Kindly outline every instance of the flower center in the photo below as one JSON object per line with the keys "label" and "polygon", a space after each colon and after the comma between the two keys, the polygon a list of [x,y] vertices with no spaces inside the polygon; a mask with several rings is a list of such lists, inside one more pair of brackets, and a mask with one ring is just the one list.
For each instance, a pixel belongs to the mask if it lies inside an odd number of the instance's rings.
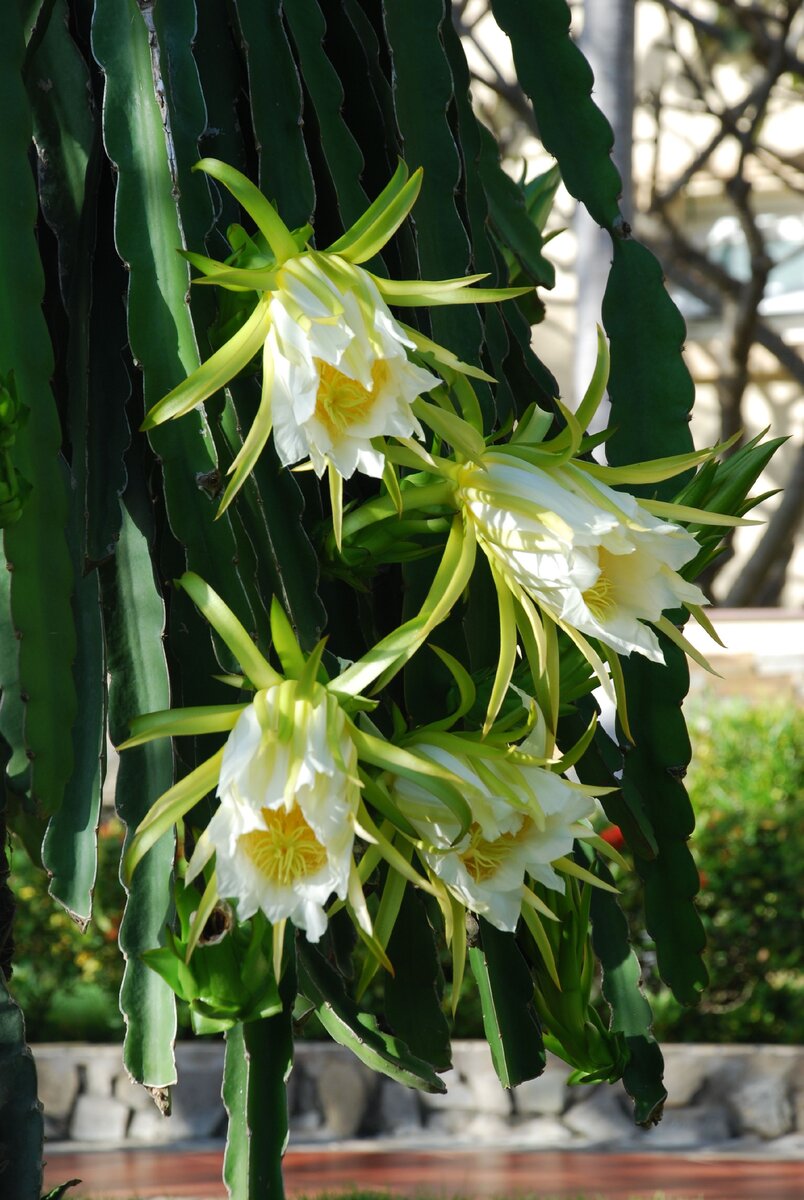
{"label": "flower center", "polygon": [[616,604],[616,599],[614,593],[614,585],[606,569],[606,551],[602,548],[598,549],[598,565],[600,569],[600,573],[596,582],[582,593],[582,598],[593,617],[602,622],[609,615]]}
{"label": "flower center", "polygon": [[386,381],[388,374],[386,362],[381,359],[376,359],[371,369],[372,385],[369,389],[331,365],[317,358],[313,359],[319,371],[319,384],[316,399],[315,415],[323,424],[332,438],[337,439],[347,432],[350,426],[364,422],[377,398],[377,392]]}
{"label": "flower center", "polygon": [[493,841],[483,839],[480,826],[474,822],[470,827],[470,844],[460,857],[469,875],[478,883],[483,883],[495,874],[510,851],[524,835],[531,824],[530,819],[526,817],[516,832],[503,833]]}
{"label": "flower center", "polygon": [[327,863],[327,852],[318,840],[297,805],[289,813],[283,808],[276,810],[262,808],[262,815],[267,828],[244,834],[237,840],[258,870],[271,882],[285,887],[320,870]]}

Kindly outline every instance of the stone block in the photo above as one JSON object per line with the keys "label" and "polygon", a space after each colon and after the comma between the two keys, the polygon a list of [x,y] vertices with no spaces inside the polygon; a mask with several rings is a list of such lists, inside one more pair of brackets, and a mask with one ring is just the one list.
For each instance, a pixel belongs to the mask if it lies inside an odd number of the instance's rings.
{"label": "stone block", "polygon": [[564,1112],[570,1101],[570,1090],[566,1083],[568,1068],[557,1060],[549,1059],[545,1070],[541,1076],[524,1082],[513,1089],[514,1110],[521,1115],[557,1116]]}
{"label": "stone block", "polygon": [[320,1113],[314,1109],[309,1109],[305,1111],[298,1111],[289,1117],[289,1127],[291,1135],[296,1135],[303,1140],[323,1128],[323,1119]]}
{"label": "stone block", "polygon": [[78,1094],[79,1086],[78,1068],[75,1059],[63,1053],[48,1053],[48,1047],[38,1047],[34,1056],[37,1076],[38,1096],[43,1106],[46,1119],[50,1118],[56,1125],[67,1122]]}
{"label": "stone block", "polygon": [[636,1128],[625,1113],[618,1094],[610,1086],[601,1086],[595,1088],[589,1096],[569,1109],[563,1118],[564,1124],[587,1143],[603,1143],[606,1148],[619,1145],[634,1139]]}
{"label": "stone block", "polygon": [[712,1104],[702,1104],[683,1109],[668,1109],[657,1126],[636,1131],[637,1144],[632,1148],[649,1152],[663,1150],[696,1149],[725,1142],[732,1137],[728,1113],[723,1106]]}
{"label": "stone block", "polygon": [[494,1068],[490,1050],[486,1042],[475,1042],[470,1044],[456,1044],[453,1048],[453,1059],[454,1067],[468,1086],[473,1099],[472,1108],[483,1114],[495,1114],[507,1117],[513,1112],[512,1092],[502,1086]]}
{"label": "stone block", "polygon": [[421,1093],[421,1102],[426,1110],[438,1112],[457,1110],[464,1113],[473,1111],[477,1107],[475,1093],[464,1075],[458,1069],[454,1068],[443,1073],[441,1077],[447,1089],[446,1093],[441,1094],[433,1093]]}
{"label": "stone block", "polygon": [[140,1084],[132,1080],[125,1071],[113,1078],[112,1091],[114,1098],[125,1104],[131,1111],[142,1111],[154,1107],[155,1103],[149,1091]]}
{"label": "stone block", "polygon": [[738,1132],[742,1134],[756,1134],[765,1139],[779,1138],[793,1130],[795,1115],[789,1092],[789,1086],[784,1076],[767,1075],[748,1079],[729,1094],[728,1104],[735,1120]]}
{"label": "stone block", "polygon": [[112,1098],[113,1082],[116,1076],[124,1071],[121,1049],[116,1047],[99,1046],[90,1048],[81,1061],[84,1081],[82,1090],[89,1095]]}
{"label": "stone block", "polygon": [[113,1143],[121,1141],[125,1138],[130,1115],[128,1107],[111,1096],[100,1096],[87,1093],[80,1095],[77,1099],[70,1123],[69,1132],[70,1138],[75,1141]]}
{"label": "stone block", "polygon": [[665,1065],[664,1076],[664,1085],[668,1093],[666,1108],[680,1108],[690,1105],[706,1086],[708,1066],[712,1056],[700,1053],[700,1047],[688,1047],[681,1045],[663,1048]]}
{"label": "stone block", "polygon": [[165,1144],[180,1139],[182,1135],[177,1133],[173,1118],[162,1115],[153,1103],[150,1108],[133,1112],[128,1133],[129,1140],[133,1142],[141,1142],[153,1144]]}
{"label": "stone block", "polygon": [[176,1055],[178,1082],[171,1089],[171,1115],[169,1122],[174,1139],[207,1138],[217,1134],[225,1115],[221,1094],[223,1071],[224,1046],[220,1043],[179,1043]]}
{"label": "stone block", "polygon": [[785,1160],[804,1161],[804,1134],[797,1132],[785,1135],[771,1142],[763,1141],[762,1148],[773,1157]]}
{"label": "stone block", "polygon": [[382,1079],[379,1096],[379,1127],[383,1132],[398,1133],[408,1133],[422,1127],[422,1110],[417,1092],[391,1079]]}
{"label": "stone block", "polygon": [[43,1131],[45,1142],[51,1142],[63,1140],[69,1136],[70,1115],[55,1117],[45,1112],[43,1114]]}
{"label": "stone block", "polygon": [[511,1129],[509,1121],[497,1112],[477,1112],[459,1109],[445,1109],[441,1112],[433,1112],[428,1116],[426,1132],[428,1136],[449,1139],[450,1145],[457,1144],[487,1145],[509,1140]]}
{"label": "stone block", "polygon": [[573,1134],[563,1123],[554,1116],[539,1116],[525,1120],[518,1125],[512,1130],[513,1139],[517,1145],[521,1144],[530,1148],[548,1150],[554,1148],[565,1147],[574,1141]]}
{"label": "stone block", "polygon": [[795,1117],[795,1127],[798,1132],[804,1133],[804,1086],[794,1093],[793,1100],[792,1099]]}
{"label": "stone block", "polygon": [[464,1127],[462,1133],[463,1138],[472,1145],[481,1144],[498,1144],[510,1141],[511,1133],[511,1125],[509,1120],[502,1114],[491,1112],[479,1112],[469,1118]]}
{"label": "stone block", "polygon": [[324,1116],[325,1126],[333,1137],[349,1138],[355,1136],[363,1123],[367,1112],[371,1083],[358,1062],[334,1060],[325,1065],[318,1076],[317,1085],[318,1096]]}
{"label": "stone block", "polygon": [[316,1078],[309,1073],[308,1067],[301,1067],[297,1061],[292,1074],[296,1081],[293,1096],[293,1104],[288,1106],[292,1116],[306,1116],[312,1112],[320,1116]]}
{"label": "stone block", "polygon": [[223,1074],[225,1047],[223,1041],[200,1040],[178,1042],[175,1049],[176,1066],[179,1079],[191,1076],[215,1081],[219,1089]]}

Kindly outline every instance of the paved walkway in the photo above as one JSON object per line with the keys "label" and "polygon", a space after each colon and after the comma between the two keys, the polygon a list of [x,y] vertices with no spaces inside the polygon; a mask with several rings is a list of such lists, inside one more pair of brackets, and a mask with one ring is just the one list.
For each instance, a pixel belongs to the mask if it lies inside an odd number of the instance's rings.
{"label": "paved walkway", "polygon": [[[288,1152],[285,1161],[286,1188],[290,1197],[359,1188],[403,1195],[460,1196],[467,1200],[530,1195],[549,1200],[575,1200],[582,1195],[591,1200],[629,1200],[663,1191],[663,1200],[801,1200],[804,1195],[804,1162],[710,1159],[678,1155],[606,1154],[587,1152],[514,1152],[489,1148],[484,1150],[430,1151],[303,1150]],[[45,1190],[71,1178],[82,1178],[82,1185],[68,1193],[69,1198],[93,1200],[126,1200],[165,1197],[199,1200],[224,1200],[225,1191],[220,1182],[222,1151],[137,1150],[52,1153],[45,1174]]]}

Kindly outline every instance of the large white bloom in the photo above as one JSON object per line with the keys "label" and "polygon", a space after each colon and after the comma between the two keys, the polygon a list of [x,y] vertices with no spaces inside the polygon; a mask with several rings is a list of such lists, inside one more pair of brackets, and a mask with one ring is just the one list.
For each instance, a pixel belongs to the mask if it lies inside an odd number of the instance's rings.
{"label": "large white bloom", "polygon": [[312,698],[301,695],[297,681],[288,680],[257,693],[254,700],[240,715],[225,744],[218,789],[220,804],[207,828],[207,837],[215,849],[218,894],[236,901],[239,920],[245,920],[260,908],[272,923],[287,919],[307,932],[308,941],[318,941],[327,926],[324,906],[333,894],[342,899],[347,895],[360,784],[357,775],[357,753],[336,700],[315,684]]}
{"label": "large white bloom", "polygon": [[434,375],[410,362],[406,351],[414,346],[392,315],[370,275],[357,266],[346,267],[335,255],[291,258],[277,273],[277,284],[269,304],[270,327],[267,337],[273,375],[271,404],[275,445],[282,464],[291,465],[309,457],[319,477],[330,462],[344,479],[357,470],[376,477],[383,475],[384,454],[370,444],[373,437],[421,435],[421,428],[411,409],[412,400],[440,383]]}
{"label": "large white bloom", "polygon": [[628,493],[616,492],[570,463],[545,470],[507,454],[488,452],[480,464],[469,463],[459,471],[458,497],[467,523],[494,567],[555,619],[596,638],[622,655],[636,651],[655,661],[664,661],[656,634],[644,622],[658,621],[667,609],[707,603],[704,594],[677,572],[699,552],[697,540],[680,526],[654,517]]}
{"label": "large white bloom", "polygon": [[547,769],[489,755],[481,760],[460,752],[460,739],[455,738],[455,752],[423,742],[414,745],[416,752],[442,765],[466,783],[465,797],[474,819],[466,835],[453,846],[460,829],[457,819],[424,788],[404,777],[395,778],[391,789],[398,807],[432,849],[420,851],[429,866],[459,900],[501,930],[514,931],[519,917],[526,872],[544,886],[563,892],[565,882],[550,864],[570,853],[574,838],[589,830],[577,823],[592,814],[594,803],[590,796]]}

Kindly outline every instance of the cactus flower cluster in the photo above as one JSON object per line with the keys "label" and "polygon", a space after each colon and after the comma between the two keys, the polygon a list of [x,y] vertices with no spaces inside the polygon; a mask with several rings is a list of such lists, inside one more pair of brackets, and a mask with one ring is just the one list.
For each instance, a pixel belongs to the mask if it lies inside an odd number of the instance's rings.
{"label": "cactus flower cluster", "polygon": [[[669,479],[713,457],[709,451],[615,469],[593,461],[586,429],[603,395],[608,370],[604,340],[591,388],[575,413],[530,408],[506,440],[488,440],[471,380],[486,373],[397,320],[390,308],[510,300],[524,289],[478,289],[479,277],[434,282],[389,280],[360,265],[377,255],[409,213],[422,182],[401,166],[384,192],[346,234],[326,249],[314,249],[311,229],[292,231],[246,177],[216,160],[204,160],[199,167],[228,187],[257,224],[256,235],[233,234],[233,255],[224,263],[187,253],[203,284],[226,288],[241,304],[239,322],[213,356],[147,413],[146,428],[181,416],[219,391],[256,359],[262,378],[260,407],[230,467],[223,508],[233,501],[271,436],[281,465],[329,475],[332,568],[370,553],[382,528],[385,561],[403,560],[420,528],[442,556],[420,610],[352,663],[340,658],[337,644],[301,648],[278,599],[272,600],[271,657],[263,656],[237,618],[196,574],[178,581],[240,664],[241,674],[227,679],[240,693],[240,704],[148,714],[134,718],[129,745],[171,734],[225,734],[217,753],[157,801],[127,850],[129,874],[161,833],[183,821],[188,860],[180,887],[196,889],[198,907],[182,952],[190,972],[209,915],[221,902],[231,905],[241,926],[258,917],[271,927],[275,980],[281,977],[286,922],[319,942],[333,913],[346,910],[377,966],[393,971],[388,949],[402,892],[412,886],[439,904],[454,953],[453,1005],[460,987],[467,912],[510,934],[524,921],[559,992],[563,973],[589,973],[550,930],[566,921],[585,927],[589,887],[613,890],[595,866],[595,852],[624,865],[617,849],[594,832],[592,817],[611,783],[583,784],[567,773],[589,743],[595,722],[573,746],[559,730],[566,652],[578,655],[589,682],[608,691],[629,734],[621,656],[664,657],[660,636],[690,648],[667,614],[682,607],[707,626],[704,595],[685,573],[701,549],[693,530],[740,519],[633,496],[627,487]],[[478,673],[434,645],[460,700],[427,725],[410,726],[388,685],[459,606],[481,559],[488,564],[499,614],[499,656],[483,690]],[[379,481],[374,499],[344,506],[344,488],[356,471]],[[366,901],[367,884],[384,879],[380,911]],[[199,826],[196,804],[213,792],[213,813]]]}

